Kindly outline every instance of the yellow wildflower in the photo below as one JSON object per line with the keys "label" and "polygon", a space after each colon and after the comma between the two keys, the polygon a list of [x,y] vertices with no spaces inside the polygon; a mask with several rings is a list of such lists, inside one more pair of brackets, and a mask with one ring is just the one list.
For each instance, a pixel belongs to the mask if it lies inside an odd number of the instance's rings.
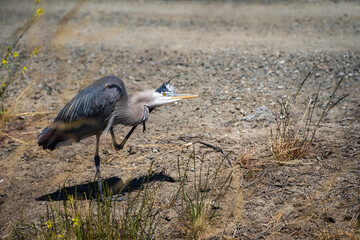
{"label": "yellow wildflower", "polygon": [[38,1],[40,0],[36,0],[36,3],[40,2]]}
{"label": "yellow wildflower", "polygon": [[72,219],[73,224],[73,228],[74,227],[78,225],[78,217],[76,216]]}
{"label": "yellow wildflower", "polygon": [[13,55],[14,58],[18,57],[19,54],[16,52],[14,52]]}
{"label": "yellow wildflower", "polygon": [[47,220],[46,224],[49,229],[52,225],[51,221],[49,220]]}
{"label": "yellow wildflower", "polygon": [[[63,235],[60,234],[56,236],[60,237],[58,238],[63,238]],[[37,0],[37,1],[38,1],[39,0]]]}
{"label": "yellow wildflower", "polygon": [[68,200],[69,200],[72,205],[73,203],[73,199],[71,195],[68,195]]}
{"label": "yellow wildflower", "polygon": [[4,84],[3,82],[2,87],[5,88],[6,86],[5,82]]}
{"label": "yellow wildflower", "polygon": [[36,16],[41,16],[43,14],[43,10],[44,9],[41,8],[37,9],[36,14]]}
{"label": "yellow wildflower", "polygon": [[38,47],[37,47],[35,47],[34,50],[33,50],[31,55],[29,56],[32,57],[34,56],[38,53],[39,49]]}
{"label": "yellow wildflower", "polygon": [[7,60],[6,59],[2,59],[2,64],[5,65],[7,64]]}

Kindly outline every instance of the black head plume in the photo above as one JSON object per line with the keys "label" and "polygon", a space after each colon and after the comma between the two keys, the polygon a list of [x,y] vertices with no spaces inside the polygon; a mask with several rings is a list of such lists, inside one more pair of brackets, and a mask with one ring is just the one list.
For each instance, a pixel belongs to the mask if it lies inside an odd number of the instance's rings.
{"label": "black head plume", "polygon": [[175,78],[181,76],[179,75],[175,75],[175,76],[170,78],[166,83],[163,83],[158,89],[154,90],[159,93],[165,92],[169,92],[169,85],[171,80]]}

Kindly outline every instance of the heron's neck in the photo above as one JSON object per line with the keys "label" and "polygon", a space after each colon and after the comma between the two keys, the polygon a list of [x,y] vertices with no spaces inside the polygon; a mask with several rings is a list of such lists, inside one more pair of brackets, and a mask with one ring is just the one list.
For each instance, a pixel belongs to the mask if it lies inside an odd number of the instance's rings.
{"label": "heron's neck", "polygon": [[115,116],[114,123],[117,124],[131,125],[132,126],[139,124],[144,121],[147,117],[146,115],[148,114],[145,109],[145,106],[150,103],[152,96],[149,91],[145,91],[147,92],[142,92],[135,95],[129,101],[128,97],[127,99],[121,99],[115,109]]}

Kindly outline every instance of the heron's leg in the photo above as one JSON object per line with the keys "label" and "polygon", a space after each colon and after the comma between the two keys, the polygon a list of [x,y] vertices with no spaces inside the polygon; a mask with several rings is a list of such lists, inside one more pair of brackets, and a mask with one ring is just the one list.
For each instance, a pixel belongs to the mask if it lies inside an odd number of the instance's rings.
{"label": "heron's leg", "polygon": [[110,131],[111,135],[113,144],[115,149],[118,150],[119,150],[118,147],[118,146],[114,132],[113,128],[111,126]]}
{"label": "heron's leg", "polygon": [[120,144],[117,144],[115,137],[115,135],[113,129],[114,128],[110,128],[110,132],[112,137],[112,139],[115,150],[119,150],[123,148],[125,145],[127,141],[130,137],[134,131],[136,129],[137,125],[133,126],[132,128]]}
{"label": "heron's leg", "polygon": [[103,197],[103,192],[101,179],[100,164],[99,150],[100,134],[97,134],[96,137],[96,149],[94,159],[96,169],[96,173],[98,178],[99,189],[101,197]]}
{"label": "heron's leg", "polygon": [[146,129],[146,127],[145,122],[147,121],[143,121],[143,133],[145,133]]}

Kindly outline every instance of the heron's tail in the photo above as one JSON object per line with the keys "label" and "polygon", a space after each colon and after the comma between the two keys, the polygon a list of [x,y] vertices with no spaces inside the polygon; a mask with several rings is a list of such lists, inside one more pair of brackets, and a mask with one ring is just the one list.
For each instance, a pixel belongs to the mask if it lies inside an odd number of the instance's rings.
{"label": "heron's tail", "polygon": [[47,149],[54,150],[57,146],[62,145],[64,145],[62,143],[67,141],[69,140],[67,136],[63,132],[56,128],[56,126],[52,125],[51,125],[46,128],[39,134],[37,139],[38,141],[39,146],[41,146],[44,148],[42,149]]}

